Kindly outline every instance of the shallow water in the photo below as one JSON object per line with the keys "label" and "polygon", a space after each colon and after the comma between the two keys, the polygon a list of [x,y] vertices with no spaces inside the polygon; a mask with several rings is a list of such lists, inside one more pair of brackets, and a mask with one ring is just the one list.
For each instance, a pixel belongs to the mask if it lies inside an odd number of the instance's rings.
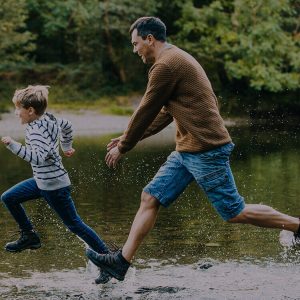
{"label": "shallow water", "polygon": [[[98,270],[84,258],[85,246],[64,228],[53,212],[40,200],[28,202],[25,207],[42,238],[43,244],[42,249],[13,254],[0,251],[0,299],[300,299],[300,252],[280,245],[278,231],[240,225],[226,224],[218,217],[196,185],[192,184],[174,205],[167,209],[161,209],[157,224],[138,252],[135,262],[124,282],[110,283],[104,286],[92,284]],[[142,187],[150,180],[173,147],[170,137],[162,135],[144,143],[128,154],[116,171],[107,169],[103,161],[105,145],[111,136],[77,138],[75,143],[76,157],[65,160],[65,165],[69,171],[73,185],[73,197],[79,213],[87,224],[91,226],[106,240],[112,240],[121,246],[125,241],[138,206]],[[232,168],[238,188],[248,203],[261,203],[272,206],[288,214],[300,215],[299,200],[300,162],[299,158],[300,142],[297,128],[261,128],[247,127],[230,130],[236,146],[231,159]],[[0,193],[15,183],[31,176],[31,169],[26,163],[10,154],[4,147],[0,147]],[[16,225],[2,204],[0,210],[0,223],[2,230],[0,245],[2,249],[6,242],[12,239],[11,232],[16,230]]]}
{"label": "shallow water", "polygon": [[8,278],[4,274],[1,278],[1,299],[17,299],[299,299],[299,267],[291,263],[278,264],[271,261],[263,263],[259,262],[255,263],[251,262],[231,261],[223,262],[208,260],[212,267],[208,269],[200,269],[203,262],[207,263],[207,259],[194,264],[188,265],[179,264],[175,261],[165,264],[159,260],[141,261],[148,267],[144,269],[136,268],[130,268],[125,282],[115,283],[111,282],[102,287],[92,284],[94,270],[82,268],[53,271],[45,273],[33,272],[21,278]]}

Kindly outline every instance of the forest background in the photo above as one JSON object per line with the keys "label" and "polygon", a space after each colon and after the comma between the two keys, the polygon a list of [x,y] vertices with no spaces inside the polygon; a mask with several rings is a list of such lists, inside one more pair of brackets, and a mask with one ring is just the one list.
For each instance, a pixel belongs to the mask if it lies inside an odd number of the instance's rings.
{"label": "forest background", "polygon": [[148,66],[145,66],[137,55],[133,55],[128,29],[137,17],[154,15],[162,19],[167,27],[168,42],[174,44],[194,55],[206,71],[219,100],[221,111],[226,115],[259,117],[269,115],[279,117],[300,114],[300,13],[300,2],[296,0],[180,0],[45,0],[0,0],[0,111],[6,111],[11,105],[11,100],[14,90],[30,84],[46,84],[51,86],[50,99],[52,105],[65,108],[100,107],[116,114],[131,114],[133,104],[139,101],[146,86]]}

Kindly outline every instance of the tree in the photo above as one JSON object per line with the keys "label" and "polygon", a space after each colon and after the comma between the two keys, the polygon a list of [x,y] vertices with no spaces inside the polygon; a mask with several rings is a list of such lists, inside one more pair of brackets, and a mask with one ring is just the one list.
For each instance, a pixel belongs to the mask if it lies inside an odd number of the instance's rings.
{"label": "tree", "polygon": [[14,0],[8,1],[4,0],[0,0],[0,41],[1,39],[0,48],[0,59],[2,67],[6,65],[10,65],[15,64],[20,62],[24,62],[28,54],[29,53],[34,50],[34,35],[26,30],[25,21],[27,17],[28,12],[26,8],[25,0]]}
{"label": "tree", "polygon": [[178,22],[181,30],[178,36],[178,42],[181,46],[200,58],[204,58],[220,65],[229,81],[238,80],[246,81],[253,89],[274,92],[279,92],[287,90],[295,90],[299,88],[300,78],[300,53],[299,48],[300,42],[299,4],[294,0],[251,0],[247,1],[239,0],[216,0],[207,5],[196,8],[193,1],[188,1],[183,7],[182,16]]}
{"label": "tree", "polygon": [[28,23],[29,29],[38,35],[36,55],[37,54],[37,62],[59,62],[64,64],[77,62],[81,65],[85,65],[90,64],[90,67],[97,66],[99,72],[103,72],[110,82],[121,83],[127,82],[132,70],[133,63],[131,51],[130,38],[128,31],[131,23],[138,17],[155,13],[157,3],[153,0],[136,0],[133,6],[131,0],[68,0],[64,1],[56,0],[49,1],[37,0],[27,0],[31,17]]}
{"label": "tree", "polygon": [[132,51],[132,47],[130,43],[129,28],[132,22],[139,17],[146,15],[152,15],[156,10],[156,1],[152,0],[145,1],[143,0],[134,0],[134,6],[131,0],[106,0],[100,1],[101,23],[101,40],[105,46],[106,55],[110,65],[115,75],[122,84],[128,81],[128,75],[132,70],[133,61],[131,51]]}
{"label": "tree", "polygon": [[51,62],[68,63],[77,59],[76,38],[74,34],[74,29],[73,14],[80,5],[80,1],[74,0],[68,0],[64,1],[56,0],[49,1],[37,0],[26,0],[29,13],[29,17],[27,24],[28,29],[37,36],[36,43],[37,47],[34,54],[36,61],[42,63]]}

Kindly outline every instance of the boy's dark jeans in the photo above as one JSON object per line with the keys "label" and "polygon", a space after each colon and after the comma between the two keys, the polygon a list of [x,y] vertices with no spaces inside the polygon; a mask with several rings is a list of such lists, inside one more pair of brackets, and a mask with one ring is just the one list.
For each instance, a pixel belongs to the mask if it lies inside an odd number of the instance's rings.
{"label": "boy's dark jeans", "polygon": [[17,184],[2,194],[1,199],[19,225],[21,230],[32,230],[33,228],[32,224],[27,216],[21,203],[31,200],[43,197],[51,208],[56,212],[70,231],[74,233],[83,240],[95,251],[99,253],[108,253],[108,248],[95,232],[95,231],[85,224],[77,213],[75,206],[70,194],[70,186],[51,191],[40,190],[38,187],[33,177]]}

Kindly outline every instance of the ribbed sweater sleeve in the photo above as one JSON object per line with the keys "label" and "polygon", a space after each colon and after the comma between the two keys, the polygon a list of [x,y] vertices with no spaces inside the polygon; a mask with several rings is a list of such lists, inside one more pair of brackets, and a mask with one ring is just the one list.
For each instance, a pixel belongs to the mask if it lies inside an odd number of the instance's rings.
{"label": "ribbed sweater sleeve", "polygon": [[153,122],[163,107],[167,102],[173,90],[173,88],[176,83],[172,75],[172,72],[167,65],[158,63],[153,65],[149,72],[149,78],[146,91],[142,99],[140,104],[129,121],[129,124],[118,145],[119,150],[121,153],[125,153],[132,149],[142,138],[146,130]]}
{"label": "ribbed sweater sleeve", "polygon": [[157,133],[164,129],[167,126],[171,123],[173,122],[173,117],[168,113],[164,107],[163,107],[157,116],[149,127],[148,127],[143,136],[142,139],[144,139]]}

